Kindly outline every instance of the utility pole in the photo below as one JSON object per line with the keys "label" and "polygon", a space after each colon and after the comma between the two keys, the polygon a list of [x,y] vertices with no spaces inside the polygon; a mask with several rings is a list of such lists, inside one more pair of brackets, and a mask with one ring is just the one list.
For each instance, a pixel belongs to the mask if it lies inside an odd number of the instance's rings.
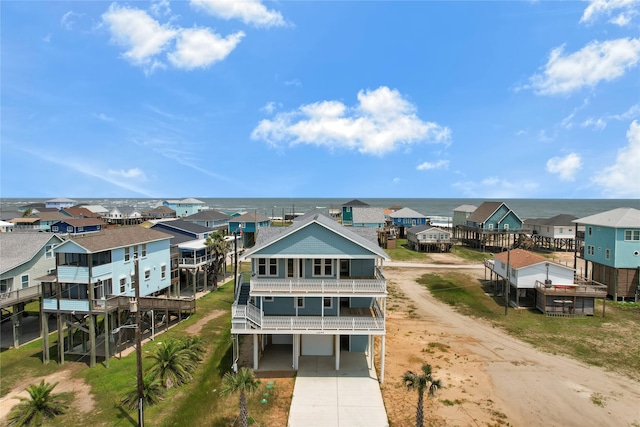
{"label": "utility pole", "polygon": [[507,248],[507,265],[506,280],[505,301],[505,317],[508,313],[509,300],[510,290],[510,245],[508,245]]}
{"label": "utility pole", "polygon": [[136,326],[135,330],[136,340],[137,374],[138,409],[138,427],[144,427],[144,414],[143,401],[144,391],[142,370],[141,325],[140,306],[139,302],[140,298],[140,288],[139,265],[139,261],[137,255],[134,257],[135,277],[135,297],[136,311],[135,318]]}

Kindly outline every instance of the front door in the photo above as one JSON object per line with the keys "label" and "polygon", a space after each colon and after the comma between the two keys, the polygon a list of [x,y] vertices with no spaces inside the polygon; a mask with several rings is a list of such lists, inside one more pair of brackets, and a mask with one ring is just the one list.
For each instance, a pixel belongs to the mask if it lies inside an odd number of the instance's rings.
{"label": "front door", "polygon": [[303,265],[303,259],[287,259],[287,278],[301,278],[304,276]]}

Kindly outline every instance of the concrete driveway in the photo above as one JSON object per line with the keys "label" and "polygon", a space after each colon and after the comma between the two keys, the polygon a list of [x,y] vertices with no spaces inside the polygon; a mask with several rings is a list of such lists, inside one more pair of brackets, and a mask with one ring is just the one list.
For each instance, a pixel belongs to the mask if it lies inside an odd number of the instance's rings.
{"label": "concrete driveway", "polygon": [[335,371],[335,357],[323,356],[300,356],[299,368],[294,388],[288,423],[288,427],[388,427],[388,420],[375,370],[368,368],[365,353],[342,352],[340,356],[340,371]]}

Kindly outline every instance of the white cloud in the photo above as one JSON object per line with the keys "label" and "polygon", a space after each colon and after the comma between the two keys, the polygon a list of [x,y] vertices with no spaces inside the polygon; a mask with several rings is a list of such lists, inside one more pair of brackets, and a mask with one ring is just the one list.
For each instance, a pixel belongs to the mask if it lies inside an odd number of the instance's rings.
{"label": "white cloud", "polygon": [[584,121],[581,125],[583,127],[590,127],[596,130],[603,130],[606,126],[606,121],[601,118],[596,119],[592,118],[588,118],[588,119]]}
{"label": "white cloud", "polygon": [[295,86],[299,87],[303,85],[299,79],[291,79],[293,80],[288,80],[283,83],[287,86]]}
{"label": "white cloud", "polygon": [[617,120],[628,120],[636,118],[640,116],[640,104],[636,104],[632,106],[631,106],[627,111],[621,114],[614,115],[610,115],[609,118]]}
{"label": "white cloud", "polygon": [[[601,16],[610,16],[614,12],[622,11],[616,18],[609,21],[618,25],[621,25],[620,23],[612,21],[618,20],[623,23],[625,19],[630,19],[634,13],[638,5],[637,0],[592,0],[584,11],[579,23],[591,23],[596,20]],[[624,16],[624,19],[619,17]],[[622,24],[625,25],[629,22]]]}
{"label": "white cloud", "polygon": [[532,197],[538,187],[537,183],[529,181],[520,181],[493,176],[484,178],[480,181],[461,181],[455,182],[452,186],[458,190],[464,197],[481,198],[521,198]]}
{"label": "white cloud", "polygon": [[627,12],[629,13],[621,13],[615,17],[609,20],[608,22],[623,27],[621,26],[626,26],[631,22],[632,16],[635,14],[631,12]]}
{"label": "white cloud", "polygon": [[622,38],[603,42],[593,41],[578,51],[567,55],[564,54],[564,45],[551,50],[548,61],[542,72],[534,75],[530,79],[530,84],[520,87],[534,89],[538,94],[549,95],[570,93],[585,87],[592,87],[602,81],[610,81],[620,77],[629,69],[635,66],[640,59],[640,39]]}
{"label": "white cloud", "polygon": [[435,162],[424,162],[417,166],[416,170],[425,170],[444,169],[444,170],[448,169],[449,165],[449,160],[439,160]]}
{"label": "white cloud", "polygon": [[109,175],[113,175],[128,179],[135,179],[143,182],[147,180],[146,176],[144,172],[138,168],[134,168],[127,170],[108,170]]}
{"label": "white cloud", "polygon": [[94,113],[93,116],[94,117],[100,120],[110,122],[114,120],[113,118],[103,113]]}
{"label": "white cloud", "polygon": [[273,114],[277,108],[281,107],[281,105],[282,104],[271,101],[265,104],[260,110],[267,113],[268,114]]}
{"label": "white cloud", "polygon": [[263,140],[273,146],[278,146],[284,143],[291,145],[306,144],[326,147],[330,149],[344,148],[355,149],[365,154],[382,155],[392,151],[401,145],[408,145],[424,142],[450,143],[451,130],[434,122],[426,122],[417,117],[415,113],[416,108],[397,91],[383,86],[374,90],[360,91],[357,96],[359,104],[350,108],[338,101],[325,101],[304,105],[293,111],[277,114],[273,120],[262,120],[253,131],[251,137],[255,140]]}
{"label": "white cloud", "polygon": [[169,0],[152,0],[149,9],[151,13],[155,16],[166,16],[171,14],[171,10]]}
{"label": "white cloud", "polygon": [[225,39],[205,28],[182,29],[177,38],[175,51],[168,54],[169,61],[176,67],[189,70],[196,68],[205,68],[216,62],[220,61],[227,57],[233,50],[244,36],[244,32],[239,32],[229,35]]}
{"label": "white cloud", "polygon": [[145,11],[123,7],[112,4],[102,18],[109,28],[113,41],[129,50],[124,53],[125,58],[136,65],[149,65],[153,68],[160,66],[157,60],[152,60],[152,57],[162,52],[170,41],[177,35],[177,30],[161,24],[146,13]]}
{"label": "white cloud", "polygon": [[397,177],[393,178],[392,182],[393,184],[397,184],[401,183],[401,179]]}
{"label": "white cloud", "polygon": [[582,162],[580,156],[575,153],[571,153],[564,157],[554,157],[548,160],[546,164],[546,169],[549,173],[556,174],[564,181],[573,181],[578,170],[580,170],[582,166]]}
{"label": "white cloud", "polygon": [[60,25],[65,29],[68,30],[72,30],[74,25],[77,21],[82,15],[82,14],[71,11],[67,11],[62,17],[60,21]]}
{"label": "white cloud", "polygon": [[628,145],[619,149],[617,154],[616,163],[601,170],[593,179],[593,182],[601,188],[603,194],[608,197],[617,198],[640,198],[640,156],[640,124],[634,120],[631,124],[627,133]]}
{"label": "white cloud", "polygon": [[280,13],[276,11],[267,9],[259,0],[191,0],[190,3],[195,9],[199,9],[217,17],[228,20],[235,19],[240,19],[246,24],[254,25],[257,27],[269,27],[282,26],[286,25],[285,21]]}

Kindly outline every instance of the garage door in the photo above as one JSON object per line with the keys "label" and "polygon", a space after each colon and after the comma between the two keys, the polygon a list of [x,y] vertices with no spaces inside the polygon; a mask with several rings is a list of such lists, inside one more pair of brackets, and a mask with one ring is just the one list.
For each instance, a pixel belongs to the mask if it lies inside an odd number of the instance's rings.
{"label": "garage door", "polygon": [[302,335],[302,346],[301,355],[306,356],[333,356],[333,335]]}

